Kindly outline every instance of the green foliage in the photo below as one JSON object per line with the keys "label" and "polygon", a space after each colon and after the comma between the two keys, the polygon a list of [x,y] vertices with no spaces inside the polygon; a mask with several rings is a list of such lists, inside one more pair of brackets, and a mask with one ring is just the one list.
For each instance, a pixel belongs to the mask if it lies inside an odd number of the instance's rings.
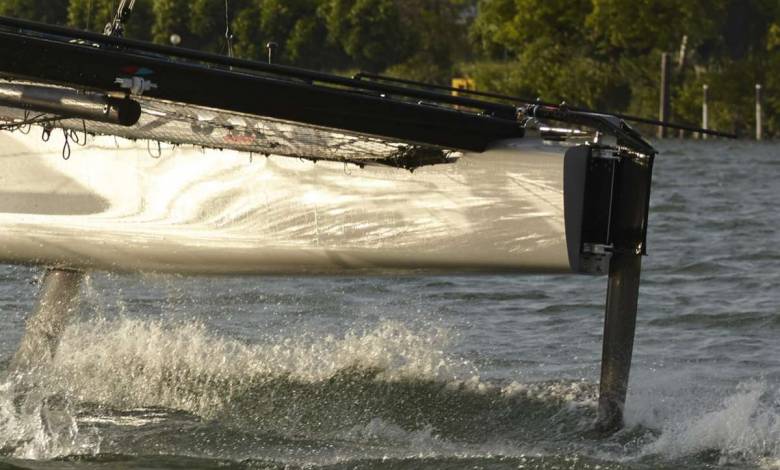
{"label": "green foliage", "polygon": [[240,56],[264,60],[267,56],[267,44],[271,42],[278,44],[275,61],[283,63],[315,68],[337,67],[344,59],[345,55],[327,43],[327,31],[324,21],[319,19],[318,12],[323,0],[254,0],[250,5],[241,10],[234,23],[234,28],[237,41],[236,50]]}
{"label": "green foliage", "polygon": [[359,68],[374,72],[381,71],[392,65],[405,61],[412,55],[413,35],[402,23],[399,2],[392,0],[325,0],[319,9],[326,24],[331,41],[340,47]]}
{"label": "green foliage", "polygon": [[181,38],[181,46],[191,48],[201,48],[203,45],[199,34],[191,32],[189,26],[191,9],[189,0],[155,0],[153,3],[154,22],[152,26],[151,33],[152,39],[156,42],[165,44],[169,43],[171,36],[175,34]]}
{"label": "green foliage", "polygon": [[584,56],[572,55],[566,49],[555,44],[538,41],[528,48],[518,59],[508,62],[476,62],[463,67],[463,72],[475,80],[480,89],[493,91],[530,100],[540,99],[550,102],[558,102],[565,101],[573,105],[597,108],[607,108],[616,103],[621,104],[627,101],[628,91],[624,84],[616,81],[613,68],[609,65]]}
{"label": "green foliage", "polygon": [[[767,134],[775,133],[780,71],[780,3],[774,0],[590,0],[573,2],[534,0],[480,0],[479,12],[471,31],[474,44],[488,57],[506,62],[489,64],[482,63],[461,67],[484,89],[519,93],[552,101],[566,99],[574,104],[653,117],[658,110],[661,52],[670,52],[673,59],[672,120],[697,125],[701,119],[702,85],[707,82],[710,92],[710,126],[748,133],[754,124],[754,85],[764,83]],[[684,61],[678,56],[685,35],[686,41]]]}
{"label": "green foliage", "polygon": [[[660,54],[668,51],[673,57],[672,120],[697,125],[701,118],[701,85],[709,84],[710,126],[748,133],[753,130],[755,82],[764,84],[766,134],[779,133],[780,85],[780,2],[774,0],[304,0],[229,0],[229,19],[234,53],[240,57],[267,60],[267,42],[278,43],[274,62],[326,70],[364,70],[447,85],[454,75],[474,78],[479,89],[517,95],[651,117],[657,114]],[[168,44],[173,33],[181,37],[181,46],[221,53],[227,53],[225,0],[137,0],[133,16],[125,28],[128,36]],[[113,16],[119,0],[0,0],[0,14],[100,31]],[[684,61],[678,61],[683,37],[687,37]]]}
{"label": "green foliage", "polygon": [[481,46],[483,50],[494,57],[506,55],[517,56],[530,44],[540,39],[561,44],[579,44],[583,39],[583,22],[592,9],[591,0],[550,1],[546,0],[480,0],[479,5],[479,14],[475,21],[472,31],[473,38]]}
{"label": "green foliage", "polygon": [[67,12],[69,25],[81,29],[97,32],[103,32],[105,25],[113,18],[115,11],[113,0],[70,0]]}
{"label": "green foliage", "polygon": [[461,18],[464,10],[468,3],[461,0],[450,1],[432,0],[421,0],[416,3],[399,3],[402,23],[411,32],[413,44],[405,61],[390,67],[385,73],[410,79],[444,84],[448,84],[455,72],[455,65],[469,57],[468,26]]}
{"label": "green foliage", "polygon": [[687,35],[689,44],[695,47],[712,40],[716,33],[716,26],[724,17],[724,2],[713,2],[709,0],[687,0],[683,2],[676,0],[592,0],[593,9],[586,19],[585,24],[596,47],[615,55],[628,54],[636,55],[649,53],[654,50],[674,50],[679,47],[683,35]]}
{"label": "green foliage", "polygon": [[0,0],[0,15],[14,17],[31,20],[54,24],[65,24],[67,20],[68,4],[68,0]]}
{"label": "green foliage", "polygon": [[[78,28],[102,33],[107,25],[115,16],[117,5],[116,0],[70,0],[67,10],[68,25]],[[125,35],[132,38],[150,40],[149,26],[153,20],[152,11],[152,0],[136,0],[135,7],[131,19],[126,25]]]}

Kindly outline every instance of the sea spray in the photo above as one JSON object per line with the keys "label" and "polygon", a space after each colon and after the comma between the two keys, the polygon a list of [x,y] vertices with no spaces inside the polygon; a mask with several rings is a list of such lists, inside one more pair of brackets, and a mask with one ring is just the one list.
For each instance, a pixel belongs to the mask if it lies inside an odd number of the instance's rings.
{"label": "sea spray", "polygon": [[162,322],[124,318],[116,320],[99,320],[77,323],[69,328],[53,361],[50,379],[52,383],[72,392],[79,400],[108,403],[119,406],[143,406],[151,404],[196,412],[207,416],[219,409],[219,404],[251,380],[282,378],[303,382],[315,382],[327,380],[346,370],[375,370],[377,379],[388,381],[410,378],[434,380],[452,379],[463,371],[455,371],[463,362],[451,360],[444,351],[447,340],[446,333],[439,331],[417,333],[398,323],[386,322],[369,331],[350,330],[341,337],[327,336],[323,338],[305,334],[252,345],[214,335],[202,324],[197,322],[166,324]]}
{"label": "sea spray", "polygon": [[639,457],[659,456],[666,460],[682,459],[705,453],[715,453],[718,465],[763,463],[768,466],[780,457],[780,390],[769,386],[766,382],[751,381],[739,384],[730,395],[719,399],[706,394],[679,393],[677,406],[667,402],[651,414],[644,413],[644,425],[657,429],[658,437],[645,445],[639,452]]}
{"label": "sea spray", "polygon": [[49,394],[33,384],[39,371],[35,370],[25,374],[8,375],[0,386],[0,454],[5,454],[24,459],[47,459],[74,454],[86,455],[99,453],[100,439],[94,429],[79,426],[75,404],[65,396],[58,394]]}

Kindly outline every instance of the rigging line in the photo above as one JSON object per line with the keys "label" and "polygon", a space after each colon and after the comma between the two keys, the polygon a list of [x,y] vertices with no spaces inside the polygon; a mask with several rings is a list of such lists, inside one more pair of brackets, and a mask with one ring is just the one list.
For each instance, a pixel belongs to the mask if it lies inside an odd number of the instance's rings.
{"label": "rigging line", "polygon": [[226,26],[225,35],[227,49],[227,53],[228,57],[233,57],[233,52],[232,43],[233,37],[230,29],[229,6],[229,0],[225,0],[225,22]]}
{"label": "rigging line", "polygon": [[63,160],[69,160],[71,155],[71,149],[70,142],[69,131],[63,128],[63,132],[65,141],[63,147],[62,152],[62,156]]}
{"label": "rigging line", "polygon": [[59,121],[63,118],[58,116],[47,118],[45,114],[40,114],[31,118],[25,117],[24,121],[18,122],[0,123],[0,130],[16,131],[17,130],[24,134],[29,134],[32,125],[44,124],[48,124]]}
{"label": "rigging line", "polygon": [[88,9],[86,19],[86,28],[84,29],[89,30],[90,28],[91,22],[91,18],[93,11],[93,0],[89,0],[88,7]]}
{"label": "rigging line", "polygon": [[81,147],[86,146],[87,142],[87,131],[86,124],[85,120],[82,120],[83,138],[79,134],[79,130],[75,129],[69,129],[68,132],[71,140],[77,145]]}
{"label": "rigging line", "polygon": [[24,117],[22,122],[17,128],[21,133],[26,135],[27,134],[31,131],[32,125],[29,121],[30,115],[30,111],[26,108],[24,112]]}
{"label": "rigging line", "polygon": [[157,153],[153,153],[151,147],[151,140],[147,140],[147,151],[149,155],[150,156],[154,159],[158,159],[162,156],[162,152],[160,140],[156,141],[157,147]]}

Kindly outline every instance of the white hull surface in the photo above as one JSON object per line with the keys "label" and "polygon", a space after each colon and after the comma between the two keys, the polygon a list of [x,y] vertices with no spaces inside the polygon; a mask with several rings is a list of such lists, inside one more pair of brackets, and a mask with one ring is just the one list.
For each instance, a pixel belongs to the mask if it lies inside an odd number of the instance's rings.
{"label": "white hull surface", "polygon": [[39,127],[28,134],[0,133],[0,262],[34,264],[77,269],[170,272],[190,274],[290,274],[409,270],[442,272],[461,271],[495,271],[570,272],[564,229],[563,188],[563,147],[543,145],[539,140],[521,139],[499,143],[483,154],[464,154],[456,163],[421,167],[413,172],[387,167],[309,161],[286,157],[250,155],[245,153],[163,145],[160,159],[151,158],[148,148],[157,153],[157,144],[102,137],[91,138],[86,148],[73,145],[72,157],[66,161],[61,158],[63,142],[62,131],[56,131],[49,142],[41,142]]}

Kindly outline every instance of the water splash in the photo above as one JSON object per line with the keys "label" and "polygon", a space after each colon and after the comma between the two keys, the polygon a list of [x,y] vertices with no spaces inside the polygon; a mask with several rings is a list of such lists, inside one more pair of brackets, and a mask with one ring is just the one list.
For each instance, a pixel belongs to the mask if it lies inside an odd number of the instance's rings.
{"label": "water splash", "polygon": [[386,322],[370,331],[349,330],[343,337],[328,336],[321,338],[309,334],[279,339],[261,344],[249,345],[209,333],[203,323],[164,324],[158,321],[145,321],[125,318],[118,320],[99,320],[78,323],[69,328],[47,374],[47,379],[53,388],[69,391],[81,401],[104,403],[119,407],[162,406],[211,416],[233,397],[246,391],[246,385],[280,378],[303,383],[325,382],[345,370],[375,370],[379,381],[396,381],[410,378],[436,380],[454,377],[463,361],[452,361],[443,350],[448,340],[445,331],[415,332],[398,323]]}
{"label": "water splash", "polygon": [[[252,433],[295,444],[303,435],[310,442],[328,442],[400,457],[407,455],[450,458],[454,455],[516,457],[531,449],[539,456],[558,455],[562,441],[572,454],[602,458],[630,466],[644,462],[673,463],[693,458],[717,464],[747,464],[776,469],[780,452],[780,395],[765,383],[746,383],[722,400],[680,388],[649,387],[632,398],[627,435],[636,434],[634,446],[621,443],[626,437],[596,444],[580,440],[590,428],[594,415],[597,387],[589,381],[523,382],[482,381],[475,366],[452,353],[452,334],[436,329],[415,330],[399,322],[386,321],[369,328],[349,330],[338,337],[304,333],[294,337],[266,337],[254,345],[213,334],[201,323],[118,318],[113,320],[95,319],[75,323],[67,331],[52,362],[23,376],[15,376],[0,387],[0,446],[3,455],[36,459],[107,452],[134,453],[120,440],[107,441],[101,433],[112,426],[172,432],[164,426],[173,411],[191,413],[190,423],[209,440],[210,433]],[[227,458],[251,454],[254,450],[220,447],[204,454]],[[161,450],[179,453],[178,440]],[[151,438],[137,443],[142,452]],[[126,410],[146,410],[140,415]],[[349,449],[347,458],[357,455]]]}
{"label": "water splash", "polygon": [[62,396],[46,394],[41,390],[29,388],[29,384],[25,384],[25,377],[15,376],[10,378],[0,386],[0,455],[10,455],[17,458],[28,459],[48,459],[71,454],[81,454],[86,455],[98,453],[100,448],[100,437],[91,429],[80,429],[76,418],[77,414],[73,403]]}
{"label": "water splash", "polygon": [[776,467],[780,456],[780,392],[763,382],[750,381],[739,384],[733,393],[719,400],[706,396],[691,394],[681,397],[682,404],[673,407],[664,402],[665,411],[658,409],[643,412],[643,424],[658,429],[658,437],[644,446],[639,453],[640,457],[659,456],[666,460],[680,459],[709,453],[718,465],[745,464],[759,465],[769,468]]}
{"label": "water splash", "polygon": [[[431,328],[418,330],[394,321],[384,321],[370,328],[350,330],[338,337],[304,333],[294,337],[266,338],[257,344],[248,344],[211,333],[202,323],[121,318],[112,320],[99,318],[75,323],[66,332],[52,361],[24,379],[43,397],[67,397],[67,426],[36,434],[38,428],[21,431],[11,421],[2,425],[12,436],[39,436],[4,443],[14,455],[47,458],[75,453],[96,453],[101,447],[95,429],[107,426],[126,426],[127,420],[122,411],[148,407],[192,413],[207,426],[282,437],[353,442],[357,446],[395,445],[421,453],[453,453],[458,446],[449,447],[452,440],[485,444],[491,436],[514,435],[519,440],[539,440],[539,424],[552,419],[560,429],[579,428],[590,420],[591,410],[580,410],[592,402],[596,388],[583,382],[522,384],[515,382],[501,384],[482,381],[474,365],[450,352],[452,337],[447,331]],[[48,425],[37,418],[38,412],[16,414],[39,428]],[[109,442],[104,451],[128,452]]]}

